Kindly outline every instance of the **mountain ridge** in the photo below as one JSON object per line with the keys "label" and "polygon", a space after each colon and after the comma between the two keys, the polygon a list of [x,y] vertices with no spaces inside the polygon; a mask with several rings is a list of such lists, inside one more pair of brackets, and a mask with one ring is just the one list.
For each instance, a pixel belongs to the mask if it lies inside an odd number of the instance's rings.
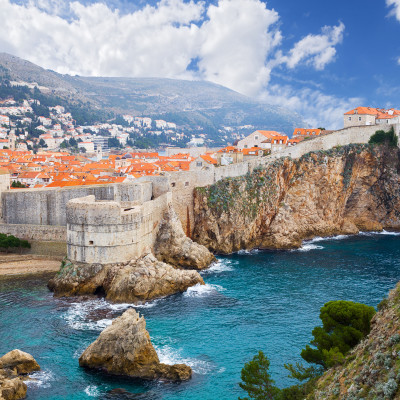
{"label": "mountain ridge", "polygon": [[95,108],[100,108],[122,114],[143,115],[159,118],[165,117],[172,121],[183,125],[205,127],[216,129],[227,126],[253,125],[257,130],[261,128],[280,131],[291,134],[295,127],[304,125],[302,118],[295,113],[276,106],[265,104],[217,84],[205,81],[193,81],[164,78],[147,77],[143,78],[91,77],[64,75],[51,70],[47,70],[31,62],[6,53],[0,53],[0,65],[7,70],[12,80],[34,83],[46,87],[54,94],[71,99],[77,99]]}

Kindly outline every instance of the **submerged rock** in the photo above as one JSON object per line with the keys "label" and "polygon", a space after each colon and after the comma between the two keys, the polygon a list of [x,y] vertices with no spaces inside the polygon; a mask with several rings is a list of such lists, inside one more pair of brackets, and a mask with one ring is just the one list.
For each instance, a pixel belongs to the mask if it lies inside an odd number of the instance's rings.
{"label": "submerged rock", "polygon": [[108,300],[118,302],[128,302],[137,303],[166,296],[184,291],[197,284],[204,284],[203,280],[197,271],[176,269],[171,266],[156,259],[151,253],[136,260],[126,263],[101,265],[101,264],[66,263],[55,277],[49,281],[48,286],[57,296],[70,296],[90,294],[104,294]]}
{"label": "submerged rock", "polygon": [[215,259],[214,255],[204,246],[193,241],[184,234],[181,223],[171,205],[164,214],[159,230],[154,251],[156,257],[160,260],[180,268],[189,269],[203,269],[208,267]]}
{"label": "submerged rock", "polygon": [[27,391],[27,387],[20,375],[26,375],[32,372],[40,370],[40,367],[34,358],[29,354],[16,349],[16,350],[11,351],[0,358],[0,400],[16,400],[25,398]]}
{"label": "submerged rock", "polygon": [[191,368],[183,364],[169,365],[160,363],[158,356],[150,340],[150,336],[146,329],[146,323],[144,318],[140,316],[134,309],[128,309],[119,318],[115,319],[111,325],[101,332],[100,336],[86,349],[79,359],[80,366],[90,368],[103,370],[111,374],[120,375],[149,380],[155,380],[159,379],[177,382],[190,379],[192,374]]}

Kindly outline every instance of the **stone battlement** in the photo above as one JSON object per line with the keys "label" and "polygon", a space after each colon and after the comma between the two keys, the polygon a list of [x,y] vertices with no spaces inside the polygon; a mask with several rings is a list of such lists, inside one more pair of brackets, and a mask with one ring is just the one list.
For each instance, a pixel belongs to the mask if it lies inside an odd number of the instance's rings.
{"label": "stone battlement", "polygon": [[72,261],[76,262],[105,264],[123,262],[138,258],[147,252],[152,251],[163,213],[171,202],[171,193],[166,193],[151,201],[138,205],[129,206],[118,201],[96,200],[94,195],[73,199],[68,202],[66,209],[68,258]]}

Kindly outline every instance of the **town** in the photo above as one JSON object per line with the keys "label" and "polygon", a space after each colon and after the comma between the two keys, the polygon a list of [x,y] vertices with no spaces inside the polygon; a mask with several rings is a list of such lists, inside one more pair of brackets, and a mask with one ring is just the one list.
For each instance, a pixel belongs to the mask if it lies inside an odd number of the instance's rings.
{"label": "town", "polygon": [[[37,86],[32,86],[33,92],[41,95],[34,98],[3,95],[0,101],[0,167],[10,174],[10,188],[28,188],[59,187],[128,182],[143,176],[153,175],[164,175],[176,171],[188,171],[211,170],[219,166],[224,166],[279,152],[288,147],[333,132],[322,128],[295,128],[291,137],[281,132],[266,130],[252,130],[252,126],[248,125],[235,130],[231,127],[224,127],[220,132],[227,145],[223,147],[212,147],[205,133],[194,135],[188,134],[174,122],[142,116],[119,115],[109,122],[97,122],[90,124],[79,124],[63,105],[44,106],[38,98],[46,99],[40,92]],[[400,111],[393,109],[381,109],[366,107],[359,107],[344,114],[344,127],[387,124],[399,124]],[[23,93],[29,93],[30,88],[11,81],[11,88],[24,88]],[[147,140],[158,137],[158,141]]]}

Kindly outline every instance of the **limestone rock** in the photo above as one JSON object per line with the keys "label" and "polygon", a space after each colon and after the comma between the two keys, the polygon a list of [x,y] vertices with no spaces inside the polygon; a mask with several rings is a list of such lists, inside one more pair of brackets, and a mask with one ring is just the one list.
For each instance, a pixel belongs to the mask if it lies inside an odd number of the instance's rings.
{"label": "limestone rock", "polygon": [[8,353],[0,358],[0,400],[16,400],[25,398],[27,391],[27,387],[20,375],[26,375],[32,372],[40,370],[40,367],[33,357],[29,354],[16,349]]}
{"label": "limestone rock", "polygon": [[67,263],[60,271],[56,277],[49,281],[48,286],[57,296],[69,296],[100,293],[105,295],[107,299],[117,302],[127,302],[138,303],[170,295],[175,293],[184,292],[188,288],[199,283],[204,284],[203,280],[197,271],[191,270],[180,270],[158,260],[150,253],[140,258],[127,263],[102,265],[98,264]]}
{"label": "limestone rock", "polygon": [[154,252],[156,257],[160,260],[180,268],[189,269],[203,269],[208,267],[215,259],[212,253],[206,247],[195,242],[185,235],[181,223],[171,205],[169,206],[163,217],[156,240]]}
{"label": "limestone rock", "polygon": [[110,374],[127,376],[149,380],[160,379],[172,381],[180,381],[190,379],[192,373],[191,368],[183,364],[179,364],[171,366],[160,363],[156,352],[150,341],[150,337],[146,329],[146,323],[144,318],[140,316],[134,309],[128,309],[119,318],[115,319],[111,325],[101,332],[100,336],[84,351],[79,360],[80,366],[103,370]]}
{"label": "limestone rock", "polygon": [[29,354],[20,350],[16,349],[6,354],[0,358],[0,364],[1,368],[5,369],[5,368],[13,370],[19,375],[22,374],[28,374],[40,370],[40,367],[34,358]]}
{"label": "limestone rock", "polygon": [[316,236],[328,236],[342,234],[354,234],[360,231],[400,230],[400,152],[398,148],[373,147],[369,145],[355,144],[307,154],[296,160],[285,158],[278,159],[263,167],[255,169],[252,173],[241,177],[224,179],[208,187],[196,189],[194,201],[194,227],[193,238],[215,253],[230,253],[242,249],[261,248],[284,249],[300,247],[304,239],[310,239]]}

